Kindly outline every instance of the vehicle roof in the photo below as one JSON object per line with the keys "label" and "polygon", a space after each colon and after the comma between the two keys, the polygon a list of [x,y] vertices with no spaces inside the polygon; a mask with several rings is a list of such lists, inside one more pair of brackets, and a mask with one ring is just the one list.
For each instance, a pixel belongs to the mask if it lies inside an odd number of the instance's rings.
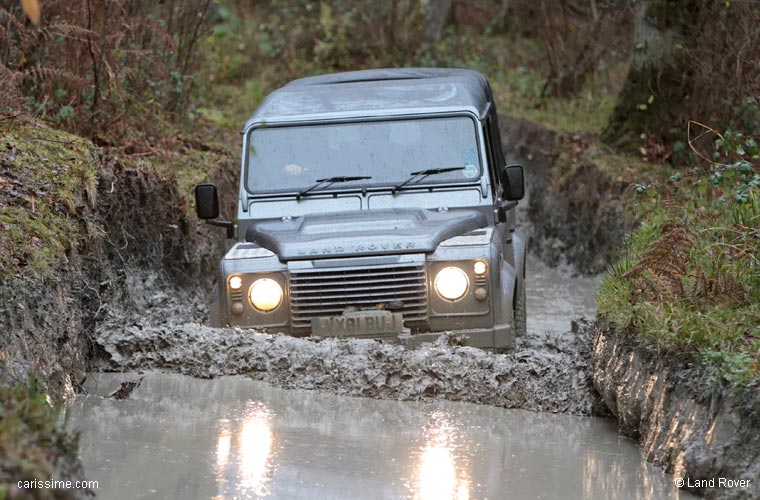
{"label": "vehicle roof", "polygon": [[485,117],[492,102],[492,93],[487,80],[481,73],[472,70],[435,68],[402,68],[398,69],[380,69],[346,72],[302,78],[293,81],[268,95],[247,122],[244,131],[258,123],[265,123],[357,117],[460,111],[464,110],[473,112],[481,119]]}

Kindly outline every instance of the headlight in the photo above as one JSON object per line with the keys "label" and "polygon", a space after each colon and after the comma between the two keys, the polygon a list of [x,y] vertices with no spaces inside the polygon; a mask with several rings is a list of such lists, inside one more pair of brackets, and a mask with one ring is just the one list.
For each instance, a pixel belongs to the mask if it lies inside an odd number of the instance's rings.
{"label": "headlight", "polygon": [[448,267],[441,270],[437,275],[434,282],[434,286],[439,295],[448,300],[454,301],[462,297],[467,291],[469,284],[468,278],[464,271],[456,267]]}
{"label": "headlight", "polygon": [[263,312],[269,312],[278,308],[282,302],[283,296],[283,289],[276,281],[266,278],[256,280],[249,289],[249,297],[251,302],[255,308]]}
{"label": "headlight", "polygon": [[230,277],[228,282],[231,289],[234,290],[239,290],[242,286],[242,278],[239,276],[233,276],[231,277]]}

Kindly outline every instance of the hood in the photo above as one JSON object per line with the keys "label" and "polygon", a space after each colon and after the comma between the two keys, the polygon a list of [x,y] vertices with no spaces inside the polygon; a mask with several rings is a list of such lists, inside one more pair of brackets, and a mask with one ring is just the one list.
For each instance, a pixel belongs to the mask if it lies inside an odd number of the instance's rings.
{"label": "hood", "polygon": [[473,210],[442,212],[419,209],[395,209],[391,210],[374,210],[307,215],[287,220],[254,222],[246,231],[246,241],[255,243],[276,253],[281,260],[312,259],[352,256],[364,256],[393,253],[432,253],[441,241],[486,226],[487,222],[483,213]]}

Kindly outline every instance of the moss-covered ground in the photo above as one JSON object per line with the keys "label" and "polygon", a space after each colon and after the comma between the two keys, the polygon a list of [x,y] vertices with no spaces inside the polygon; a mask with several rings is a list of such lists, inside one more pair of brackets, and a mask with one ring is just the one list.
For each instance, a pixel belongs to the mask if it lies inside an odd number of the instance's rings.
{"label": "moss-covered ground", "polygon": [[93,221],[88,215],[97,201],[97,173],[99,162],[96,149],[90,141],[41,124],[15,121],[1,124],[3,134],[0,143],[0,261],[0,278],[6,280],[14,276],[31,280],[51,274],[58,260],[85,236]]}

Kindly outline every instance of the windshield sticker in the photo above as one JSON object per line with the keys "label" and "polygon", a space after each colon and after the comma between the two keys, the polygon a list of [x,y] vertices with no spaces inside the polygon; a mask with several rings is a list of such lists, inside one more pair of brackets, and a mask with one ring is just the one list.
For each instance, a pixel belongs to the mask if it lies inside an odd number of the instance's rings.
{"label": "windshield sticker", "polygon": [[284,173],[290,176],[300,176],[306,169],[302,166],[298,164],[292,163],[290,164],[284,165],[282,169]]}
{"label": "windshield sticker", "polygon": [[463,175],[467,178],[474,178],[478,177],[479,173],[479,170],[475,165],[471,164],[467,164],[462,171]]}
{"label": "windshield sticker", "polygon": [[465,163],[471,164],[475,163],[475,162],[477,158],[475,150],[471,148],[462,149],[461,158]]}

